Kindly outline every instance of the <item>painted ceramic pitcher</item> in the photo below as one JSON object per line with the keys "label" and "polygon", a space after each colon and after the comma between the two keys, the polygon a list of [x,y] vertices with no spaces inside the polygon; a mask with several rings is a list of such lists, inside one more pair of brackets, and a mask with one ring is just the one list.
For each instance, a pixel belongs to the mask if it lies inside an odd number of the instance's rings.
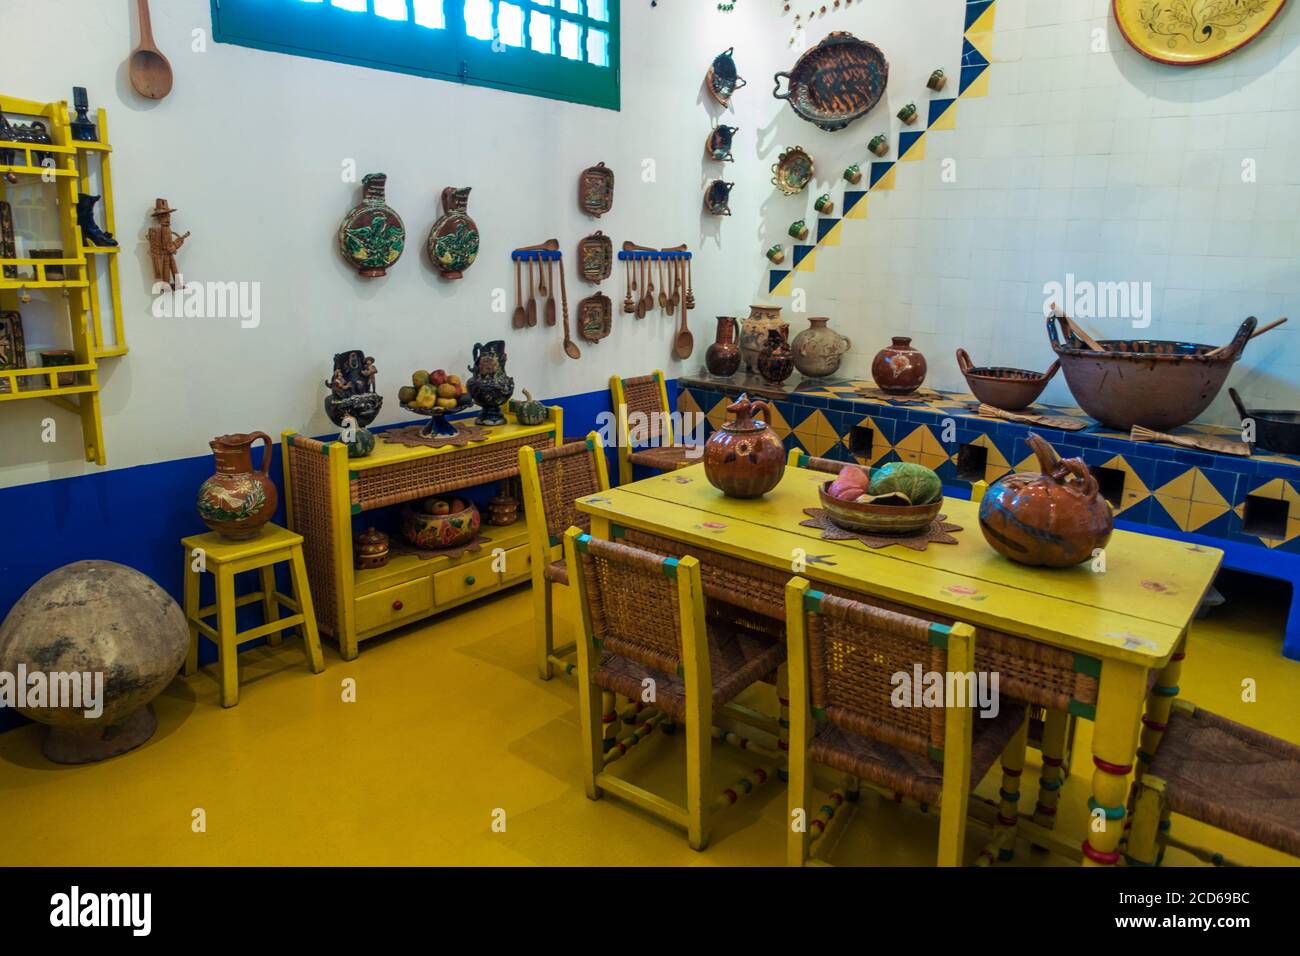
{"label": "painted ceramic pitcher", "polygon": [[444,212],[435,222],[428,236],[427,249],[430,259],[446,279],[461,279],[464,273],[475,261],[479,252],[480,236],[477,225],[467,212],[470,187],[445,187],[440,195]]}
{"label": "painted ceramic pitcher", "polygon": [[[216,472],[201,485],[197,497],[197,510],[204,523],[213,531],[230,540],[244,540],[256,536],[273,515],[278,503],[277,488],[267,474],[271,460],[272,440],[264,432],[233,434],[218,437],[209,442],[215,456]],[[261,468],[253,469],[251,454],[252,445],[259,439],[265,442]]]}

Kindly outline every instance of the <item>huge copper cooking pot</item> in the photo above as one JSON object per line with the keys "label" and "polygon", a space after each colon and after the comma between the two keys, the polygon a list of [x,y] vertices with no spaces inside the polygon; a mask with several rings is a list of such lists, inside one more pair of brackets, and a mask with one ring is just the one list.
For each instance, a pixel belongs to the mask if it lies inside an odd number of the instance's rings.
{"label": "huge copper cooking pot", "polygon": [[[1229,345],[1220,350],[1214,346],[1174,341],[1110,340],[1097,342],[1103,352],[1091,351],[1073,331],[1067,318],[1052,316],[1047,319],[1048,335],[1073,397],[1084,412],[1106,425],[1126,432],[1136,425],[1163,432],[1191,422],[1209,407],[1223,385],[1230,369],[1240,356],[1258,321],[1255,317],[1246,318]],[[1058,321],[1066,344],[1058,338]]]}

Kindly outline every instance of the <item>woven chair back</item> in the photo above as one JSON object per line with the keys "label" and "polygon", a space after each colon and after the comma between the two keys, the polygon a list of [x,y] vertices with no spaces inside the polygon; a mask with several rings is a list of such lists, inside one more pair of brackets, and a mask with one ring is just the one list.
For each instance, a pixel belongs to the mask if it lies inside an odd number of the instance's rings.
{"label": "woven chair back", "polygon": [[581,512],[575,507],[577,499],[603,491],[596,456],[603,453],[591,440],[587,439],[540,451],[536,455],[538,478],[548,536],[552,542],[558,542],[569,527],[577,526],[585,532],[590,530],[590,515]]}
{"label": "woven chair back", "polygon": [[623,656],[643,665],[672,674],[679,674],[682,656],[681,620],[677,582],[667,571],[677,562],[634,547],[592,538],[588,540],[581,558],[594,636],[603,650]]}
{"label": "woven chair back", "polygon": [[628,445],[635,448],[669,446],[668,437],[669,409],[664,406],[659,377],[652,375],[623,379],[622,383],[629,427]]}

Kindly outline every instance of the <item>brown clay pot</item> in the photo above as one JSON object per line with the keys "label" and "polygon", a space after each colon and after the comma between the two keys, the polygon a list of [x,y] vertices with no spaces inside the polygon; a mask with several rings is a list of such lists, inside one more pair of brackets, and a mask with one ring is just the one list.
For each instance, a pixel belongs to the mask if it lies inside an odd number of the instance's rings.
{"label": "brown clay pot", "polygon": [[788,333],[788,326],[784,324],[778,328],[769,330],[766,341],[761,348],[758,359],[758,370],[763,379],[772,385],[779,386],[792,374],[794,366],[792,349],[786,337]]}
{"label": "brown clay pot", "polygon": [[706,476],[712,485],[729,497],[745,499],[759,497],[776,487],[784,474],[786,454],[782,441],[765,422],[753,419],[757,413],[768,413],[767,404],[760,400],[750,401],[745,393],[727,409],[733,418],[712,434],[706,445],[703,458]]}
{"label": "brown clay pot", "polygon": [[1060,361],[1055,361],[1044,374],[1022,369],[1003,367],[975,367],[965,348],[957,348],[956,355],[958,365],[967,382],[971,392],[981,403],[1008,411],[1020,411],[1033,403],[1060,369]]}
{"label": "brown clay pot", "polygon": [[730,377],[738,370],[741,362],[741,352],[735,341],[737,326],[736,318],[728,316],[717,316],[716,340],[707,349],[705,355],[705,364],[709,373],[717,377]]}
{"label": "brown clay pot", "polygon": [[743,322],[739,345],[745,367],[751,373],[757,371],[758,354],[767,337],[766,333],[771,329],[786,326],[788,333],[788,325],[781,320],[781,308],[777,306],[752,305],[750,314]]}
{"label": "brown clay pot", "polygon": [[1037,456],[1042,473],[1016,473],[1000,479],[987,490],[980,504],[979,523],[986,540],[996,551],[1015,562],[1031,566],[1070,567],[1088,559],[1108,542],[1114,527],[1114,519],[1109,503],[1100,495],[1097,482],[1081,459],[1061,460],[1049,443],[1033,432],[1026,440]]}
{"label": "brown clay pot", "polygon": [[800,332],[794,339],[792,346],[795,367],[803,376],[811,378],[822,378],[834,375],[840,366],[843,355],[851,348],[851,341],[846,337],[828,328],[829,319],[825,317],[808,317],[810,327]]}
{"label": "brown clay pot", "polygon": [[890,346],[880,351],[874,359],[871,370],[873,379],[878,387],[884,391],[896,394],[906,394],[915,391],[924,382],[927,372],[927,363],[921,352],[911,347],[911,337],[895,336]]}
{"label": "brown clay pot", "polygon": [[[196,504],[200,517],[211,530],[228,539],[243,540],[256,536],[273,515],[278,503],[277,488],[267,473],[271,460],[272,440],[264,432],[220,436],[209,442],[216,460],[216,472],[200,486]],[[259,439],[265,443],[261,467],[254,471],[251,458],[252,444]]]}

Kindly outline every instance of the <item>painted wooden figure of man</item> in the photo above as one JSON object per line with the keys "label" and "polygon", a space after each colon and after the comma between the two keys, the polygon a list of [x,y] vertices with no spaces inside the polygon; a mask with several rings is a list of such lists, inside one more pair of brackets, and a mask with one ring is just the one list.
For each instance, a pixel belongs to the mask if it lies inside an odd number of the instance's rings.
{"label": "painted wooden figure of man", "polygon": [[149,245],[155,281],[168,284],[171,288],[176,289],[181,277],[175,255],[189,236],[190,232],[177,236],[171,229],[171,214],[177,210],[170,207],[165,199],[157,198],[152,214],[158,223],[149,229]]}

